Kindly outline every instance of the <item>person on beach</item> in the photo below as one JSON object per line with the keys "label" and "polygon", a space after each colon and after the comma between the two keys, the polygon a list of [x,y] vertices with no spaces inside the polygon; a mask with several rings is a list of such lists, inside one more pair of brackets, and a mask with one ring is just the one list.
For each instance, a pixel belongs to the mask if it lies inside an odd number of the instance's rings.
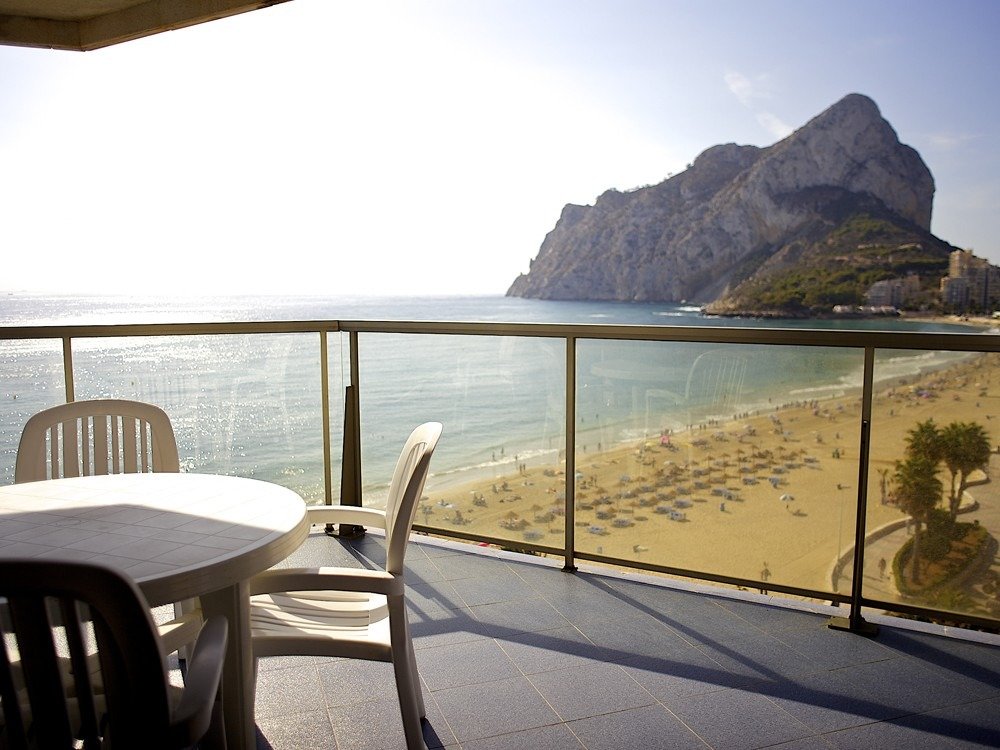
{"label": "person on beach", "polygon": [[[771,576],[771,572],[766,561],[764,561],[763,568],[760,573],[760,577],[763,583],[767,582]],[[761,594],[766,594],[768,593],[766,589],[762,587],[759,590]]]}

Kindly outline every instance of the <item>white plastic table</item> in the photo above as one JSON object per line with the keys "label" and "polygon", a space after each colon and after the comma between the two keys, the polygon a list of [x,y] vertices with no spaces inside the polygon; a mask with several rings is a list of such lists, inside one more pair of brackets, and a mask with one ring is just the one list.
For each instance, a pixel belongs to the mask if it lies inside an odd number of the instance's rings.
{"label": "white plastic table", "polygon": [[78,560],[97,560],[116,567],[135,579],[152,607],[199,596],[205,615],[224,614],[229,622],[229,641],[223,675],[223,694],[227,742],[231,748],[255,748],[254,677],[248,610],[247,579],[289,556],[306,538],[310,529],[303,500],[289,489],[261,481],[217,475],[149,473],[48,480],[0,487],[0,556],[34,556]]}

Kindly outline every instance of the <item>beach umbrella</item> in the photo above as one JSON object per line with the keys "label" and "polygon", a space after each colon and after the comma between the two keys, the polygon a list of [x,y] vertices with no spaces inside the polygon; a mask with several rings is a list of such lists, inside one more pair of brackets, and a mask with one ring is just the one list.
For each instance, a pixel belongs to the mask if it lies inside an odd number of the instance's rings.
{"label": "beach umbrella", "polygon": [[793,501],[794,497],[790,494],[781,494],[780,499],[781,501],[786,502]]}

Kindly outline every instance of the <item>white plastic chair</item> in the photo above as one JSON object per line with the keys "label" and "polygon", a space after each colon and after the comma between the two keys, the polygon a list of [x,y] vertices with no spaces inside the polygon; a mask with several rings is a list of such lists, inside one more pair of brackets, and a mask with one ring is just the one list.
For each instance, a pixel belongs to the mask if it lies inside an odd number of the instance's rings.
{"label": "white plastic chair", "polygon": [[272,569],[250,580],[250,615],[254,658],[279,655],[315,655],[392,662],[408,750],[424,749],[421,721],[426,715],[408,625],[404,592],[404,557],[416,509],[428,471],[430,459],[442,431],[442,424],[434,422],[418,426],[407,439],[395,468],[389,488],[385,510],[340,506],[309,507],[307,511],[313,524],[357,524],[386,530],[386,570],[325,567],[292,569]]}
{"label": "white plastic chair", "polygon": [[226,747],[218,694],[229,629],[225,617],[210,618],[200,633],[190,661],[186,684],[182,691],[169,686],[165,662],[147,603],[135,583],[112,568],[92,563],[72,563],[34,558],[11,559],[0,562],[0,638],[0,708],[3,716],[0,743],[3,747],[71,748],[187,748],[201,742],[203,746]]}
{"label": "white plastic chair", "polygon": [[27,421],[21,435],[15,467],[15,483],[67,477],[146,472],[179,472],[179,458],[173,430],[168,415],[157,406],[129,400],[101,399],[67,403],[38,412]]}
{"label": "white plastic chair", "polygon": [[[21,434],[15,466],[15,483],[70,477],[145,472],[179,472],[179,457],[174,433],[169,417],[160,407],[142,402],[117,399],[98,399],[66,403],[38,412],[28,419]],[[192,600],[175,604],[175,619],[158,626],[166,653],[178,652],[181,659],[185,657],[184,646],[192,641],[201,625],[201,615],[197,602]]]}

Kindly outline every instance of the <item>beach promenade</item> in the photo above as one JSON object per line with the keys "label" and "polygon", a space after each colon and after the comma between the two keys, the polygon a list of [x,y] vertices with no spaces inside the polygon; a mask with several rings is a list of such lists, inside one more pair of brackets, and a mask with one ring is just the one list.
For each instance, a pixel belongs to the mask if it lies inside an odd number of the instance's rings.
{"label": "beach promenade", "polygon": [[[867,596],[892,601],[900,601],[900,595],[894,583],[891,573],[891,562],[897,551],[909,538],[911,534],[905,526],[866,545],[865,552],[865,561],[864,588]],[[971,501],[975,503],[975,509],[960,516],[962,522],[978,522],[988,529],[995,530],[1000,529],[1000,481],[991,480],[968,489],[967,495]],[[988,476],[993,477],[1000,477],[1000,453],[991,455]],[[879,560],[887,560],[887,568],[884,575],[879,575]],[[1000,556],[993,560],[992,569],[1000,575]]]}

